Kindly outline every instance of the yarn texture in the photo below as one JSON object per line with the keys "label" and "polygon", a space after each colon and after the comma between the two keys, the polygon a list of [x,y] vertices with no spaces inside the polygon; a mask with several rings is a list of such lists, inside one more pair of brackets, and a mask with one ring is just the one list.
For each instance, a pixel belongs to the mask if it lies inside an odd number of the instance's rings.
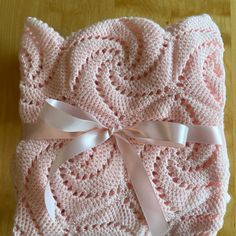
{"label": "yarn texture", "polygon": [[[208,14],[187,17],[179,22],[164,29],[152,20],[140,17],[124,17],[104,20],[73,33],[64,38],[45,23],[33,17],[26,18],[19,52],[20,69],[21,73],[19,111],[22,123],[35,123],[46,99],[51,98],[57,99],[78,107],[94,116],[106,127],[123,128],[145,120],[156,120],[192,124],[224,127],[224,110],[226,98],[225,73],[223,59],[224,47],[221,35],[218,27]],[[151,235],[131,184],[128,180],[122,157],[113,136],[104,143],[71,159],[61,166],[51,180],[50,184],[56,203],[57,218],[55,224],[51,221],[44,204],[44,192],[51,164],[57,153],[69,140],[58,139],[46,140],[20,140],[17,146],[13,163],[13,172],[17,201],[13,231],[13,235],[43,235],[47,236],[70,235],[95,236],[125,235],[144,236]],[[176,148],[147,144],[141,144],[129,137],[130,142],[139,154],[170,228],[168,236],[185,236],[215,235],[222,226],[227,204],[231,198],[228,192],[229,176],[229,162],[226,147],[210,144],[187,143],[185,148]]]}

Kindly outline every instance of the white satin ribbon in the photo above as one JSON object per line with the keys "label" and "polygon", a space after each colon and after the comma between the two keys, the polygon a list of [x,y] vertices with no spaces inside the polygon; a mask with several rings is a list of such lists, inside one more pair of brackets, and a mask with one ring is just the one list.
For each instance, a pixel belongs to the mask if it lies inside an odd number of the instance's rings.
{"label": "white satin ribbon", "polygon": [[40,114],[39,121],[35,124],[24,124],[23,128],[23,138],[28,139],[46,139],[55,138],[72,139],[69,143],[58,152],[49,172],[49,177],[44,196],[46,208],[52,220],[55,221],[55,212],[56,208],[55,201],[52,194],[49,183],[50,179],[61,165],[71,158],[92,148],[106,141],[113,135],[123,158],[128,175],[128,177],[132,184],[142,210],[150,230],[153,236],[164,236],[168,230],[168,225],[166,221],[160,205],[153,188],[144,168],[141,160],[137,153],[128,140],[127,137],[135,138],[138,142],[156,145],[172,147],[184,147],[186,142],[195,142],[207,144],[211,144],[224,145],[224,134],[222,128],[217,126],[184,125],[179,123],[158,121],[145,121],[139,122],[131,127],[127,127],[121,130],[115,131],[104,126],[93,116],[77,107],[71,105],[54,99],[47,99],[45,104]]}

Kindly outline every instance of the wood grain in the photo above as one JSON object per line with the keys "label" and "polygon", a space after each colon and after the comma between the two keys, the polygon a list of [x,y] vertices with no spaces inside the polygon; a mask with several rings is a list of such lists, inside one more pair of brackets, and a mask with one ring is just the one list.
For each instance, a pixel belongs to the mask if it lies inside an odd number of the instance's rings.
{"label": "wood grain", "polygon": [[15,205],[13,185],[11,178],[10,168],[16,145],[19,140],[21,129],[20,119],[18,114],[19,88],[19,78],[20,80],[18,57],[19,42],[25,17],[30,16],[34,16],[46,22],[58,31],[64,36],[103,19],[124,16],[140,16],[150,18],[164,27],[188,16],[206,13],[212,16],[214,20],[218,25],[221,31],[225,46],[225,52],[224,59],[226,71],[227,101],[225,112],[225,129],[231,168],[231,176],[229,190],[232,199],[228,206],[224,224],[218,236],[230,236],[235,235],[236,227],[235,202],[236,190],[235,185],[236,181],[235,168],[236,134],[236,109],[234,109],[236,104],[236,79],[236,66],[232,67],[232,65],[236,65],[236,0],[230,0],[188,0],[179,1],[173,0],[112,0],[69,0],[65,1],[61,0],[0,0],[0,69],[1,75],[0,98],[0,236],[6,236],[11,234]]}

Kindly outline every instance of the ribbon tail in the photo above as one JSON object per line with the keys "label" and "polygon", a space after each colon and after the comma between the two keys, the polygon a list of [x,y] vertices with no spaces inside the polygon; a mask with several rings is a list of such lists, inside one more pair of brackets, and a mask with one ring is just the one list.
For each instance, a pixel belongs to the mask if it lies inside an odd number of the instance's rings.
{"label": "ribbon tail", "polygon": [[48,182],[45,190],[44,199],[47,211],[52,221],[55,222],[55,213],[56,209],[55,205],[55,201],[54,199],[51,191],[49,182]]}
{"label": "ribbon tail", "polygon": [[86,151],[106,141],[110,136],[109,130],[95,129],[82,134],[78,137],[74,139],[61,150],[60,151],[57,155],[51,166],[48,180],[44,194],[44,198],[47,211],[50,217],[54,222],[55,220],[55,213],[56,209],[55,202],[53,195],[51,191],[49,180],[61,165],[74,156]]}
{"label": "ribbon tail", "polygon": [[131,181],[135,192],[150,230],[153,236],[164,236],[168,230],[168,225],[166,221],[163,213],[157,198],[150,181],[147,175],[139,156],[138,155],[127,140],[119,135],[115,134],[117,144],[122,156],[123,156],[124,160],[127,170],[129,178]]}

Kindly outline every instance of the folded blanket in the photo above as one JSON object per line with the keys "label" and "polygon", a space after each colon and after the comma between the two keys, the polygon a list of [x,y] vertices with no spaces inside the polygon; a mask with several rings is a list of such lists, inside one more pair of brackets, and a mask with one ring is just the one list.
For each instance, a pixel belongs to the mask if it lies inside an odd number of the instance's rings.
{"label": "folded blanket", "polygon": [[[19,55],[21,73],[19,110],[22,124],[33,124],[37,121],[46,99],[50,98],[65,102],[93,115],[105,127],[120,129],[145,120],[175,122],[187,125],[199,125],[224,127],[224,109],[226,97],[225,84],[225,71],[223,61],[224,46],[219,29],[208,14],[189,17],[164,29],[152,20],[139,17],[125,17],[104,20],[73,33],[64,38],[45,23],[35,18],[28,17],[25,22]],[[56,221],[52,221],[45,206],[44,193],[51,165],[57,154],[69,141],[61,138],[35,140],[22,138],[17,146],[14,162],[14,179],[17,196],[17,205],[13,231],[13,235],[84,235],[100,236],[117,235],[152,235],[128,175],[124,162],[114,136],[103,143],[75,156],[60,166],[50,180],[50,185],[56,205]],[[207,144],[187,142],[185,146],[180,148],[141,143],[129,137],[130,142],[140,157],[169,227],[167,234],[171,236],[215,235],[222,226],[227,204],[230,200],[228,186],[230,173],[226,145]]]}

